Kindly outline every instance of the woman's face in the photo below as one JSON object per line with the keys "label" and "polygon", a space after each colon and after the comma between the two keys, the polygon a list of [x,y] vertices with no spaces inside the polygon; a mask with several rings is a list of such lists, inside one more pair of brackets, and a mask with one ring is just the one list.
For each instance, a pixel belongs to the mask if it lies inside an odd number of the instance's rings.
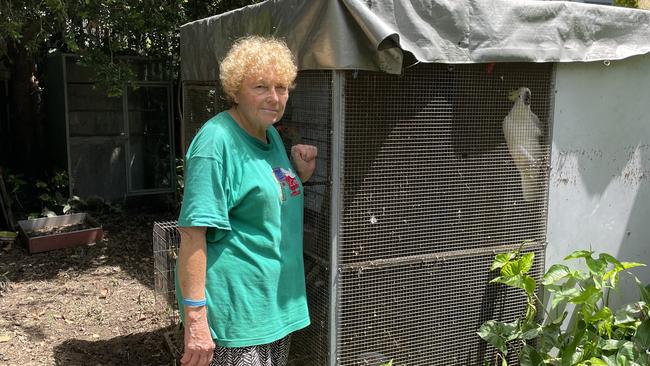
{"label": "woman's face", "polygon": [[234,100],[237,105],[236,109],[241,116],[247,123],[251,124],[253,128],[266,130],[270,126],[278,121],[283,115],[288,97],[288,86],[279,81],[272,72],[264,75],[250,76],[243,80],[240,88],[236,94]]}

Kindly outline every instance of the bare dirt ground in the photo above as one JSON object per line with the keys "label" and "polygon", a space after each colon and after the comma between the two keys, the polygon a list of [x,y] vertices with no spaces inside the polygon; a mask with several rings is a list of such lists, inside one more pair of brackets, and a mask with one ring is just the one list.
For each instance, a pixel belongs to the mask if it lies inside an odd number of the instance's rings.
{"label": "bare dirt ground", "polygon": [[104,228],[105,236],[101,242],[91,245],[29,255],[23,245],[15,245],[8,253],[0,249],[0,365],[174,365],[175,361],[166,344],[164,334],[176,329],[169,312],[161,298],[155,301],[153,285],[152,227],[154,222],[173,219],[172,213],[130,212],[91,213]]}

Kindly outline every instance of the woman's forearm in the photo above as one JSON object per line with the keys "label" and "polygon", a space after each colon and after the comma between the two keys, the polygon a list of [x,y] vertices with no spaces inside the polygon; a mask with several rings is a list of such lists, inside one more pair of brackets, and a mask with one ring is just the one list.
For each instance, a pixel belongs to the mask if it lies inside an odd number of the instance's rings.
{"label": "woman's forearm", "polygon": [[[205,298],[206,256],[206,227],[184,227],[179,229],[181,240],[179,252],[178,275],[183,298],[194,300],[201,300]],[[183,306],[184,316],[184,354],[180,361],[182,365],[208,365],[211,361],[215,345],[212,339],[208,325],[206,305],[201,306]]]}
{"label": "woman's forearm", "polygon": [[[179,229],[181,240],[179,254],[178,273],[181,290],[184,298],[194,300],[205,299],[206,255],[206,241],[205,237],[206,227],[183,227]],[[193,308],[185,307],[187,315],[187,310]]]}

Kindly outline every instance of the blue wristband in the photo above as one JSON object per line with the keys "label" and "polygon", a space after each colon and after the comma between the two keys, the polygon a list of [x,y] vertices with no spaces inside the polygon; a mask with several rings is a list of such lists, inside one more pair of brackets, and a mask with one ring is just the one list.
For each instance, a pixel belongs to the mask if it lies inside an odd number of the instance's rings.
{"label": "blue wristband", "polygon": [[204,298],[199,300],[195,300],[184,298],[182,300],[182,304],[189,307],[198,307],[205,306],[206,304],[206,299]]}

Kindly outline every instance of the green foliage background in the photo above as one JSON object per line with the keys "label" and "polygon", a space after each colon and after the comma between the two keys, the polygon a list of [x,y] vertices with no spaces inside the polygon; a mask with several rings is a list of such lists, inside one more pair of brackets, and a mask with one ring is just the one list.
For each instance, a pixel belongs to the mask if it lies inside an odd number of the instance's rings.
{"label": "green foliage background", "polygon": [[129,66],[116,60],[116,55],[133,55],[169,59],[177,67],[179,54],[179,26],[188,22],[261,1],[258,0],[48,0],[0,0],[0,72],[9,69],[27,55],[37,63],[43,60],[47,53],[56,50],[80,54],[84,63],[97,70],[97,82],[112,94],[121,93],[121,88],[111,88],[121,84],[132,75]]}
{"label": "green foliage background", "polygon": [[617,6],[633,8],[639,8],[639,0],[614,0],[613,3],[613,5]]}

